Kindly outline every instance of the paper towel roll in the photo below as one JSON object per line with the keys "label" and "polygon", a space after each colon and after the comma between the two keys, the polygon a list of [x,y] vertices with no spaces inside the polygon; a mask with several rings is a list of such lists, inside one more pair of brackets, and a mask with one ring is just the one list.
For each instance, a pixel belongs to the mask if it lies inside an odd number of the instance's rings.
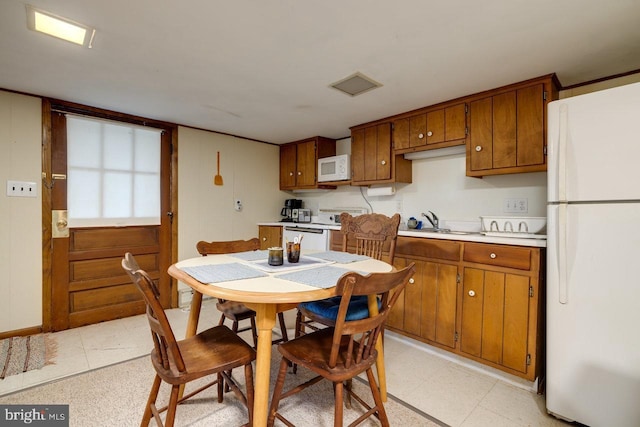
{"label": "paper towel roll", "polygon": [[379,187],[371,187],[367,188],[367,195],[370,196],[390,196],[395,194],[395,186],[383,186]]}

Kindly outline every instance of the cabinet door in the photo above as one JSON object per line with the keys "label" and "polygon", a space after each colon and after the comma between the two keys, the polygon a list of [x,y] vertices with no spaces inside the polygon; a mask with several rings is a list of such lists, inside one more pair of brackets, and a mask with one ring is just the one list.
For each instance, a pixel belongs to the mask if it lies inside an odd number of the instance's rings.
{"label": "cabinet door", "polygon": [[427,144],[431,144],[440,143],[445,141],[445,114],[444,109],[440,109],[427,113],[426,118],[426,140]]}
{"label": "cabinet door", "polygon": [[296,183],[296,145],[293,144],[280,145],[280,189],[291,189],[295,187]]}
{"label": "cabinet door", "polygon": [[543,84],[538,84],[517,91],[517,139],[518,143],[517,162],[517,166],[540,165],[545,163],[544,150],[544,90]]}
{"label": "cabinet door", "polygon": [[278,247],[282,245],[282,226],[259,226],[259,232],[260,248],[264,250],[270,247]]}
{"label": "cabinet door", "polygon": [[523,373],[527,373],[529,305],[530,279],[526,276],[473,268],[465,268],[462,307],[462,321],[460,335],[460,351]]}
{"label": "cabinet door", "polygon": [[402,118],[404,119],[399,119],[393,122],[393,140],[394,148],[398,150],[410,148],[410,123],[409,118]]}
{"label": "cabinet door", "polygon": [[424,338],[455,349],[456,315],[457,289],[457,266],[431,262],[424,262],[421,281],[422,285],[421,304],[421,330],[420,335]]}
{"label": "cabinet door", "polygon": [[312,139],[311,141],[303,142],[297,144],[297,160],[296,162],[297,168],[296,187],[311,187],[316,185],[316,172],[317,168],[316,151],[316,143]]}
{"label": "cabinet door", "polygon": [[477,171],[491,169],[493,164],[493,122],[492,118],[493,114],[492,107],[493,106],[492,97],[488,97],[470,103],[470,159],[469,159],[471,171]]}
{"label": "cabinet door", "polygon": [[360,183],[372,182],[391,179],[391,135],[389,122],[378,125],[352,131],[351,149],[352,183]]}
{"label": "cabinet door", "polygon": [[466,104],[462,103],[445,109],[445,121],[444,125],[445,129],[444,134],[444,140],[449,141],[465,139],[467,131],[466,124]]}
{"label": "cabinet door", "polygon": [[423,146],[427,144],[427,114],[421,114],[409,118],[410,134],[410,147],[418,147]]}

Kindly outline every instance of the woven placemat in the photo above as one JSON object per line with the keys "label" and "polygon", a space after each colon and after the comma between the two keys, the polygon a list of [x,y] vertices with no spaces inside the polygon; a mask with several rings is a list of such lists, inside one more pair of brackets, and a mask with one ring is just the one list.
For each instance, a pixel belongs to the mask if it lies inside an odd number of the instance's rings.
{"label": "woven placemat", "polygon": [[202,283],[216,283],[237,280],[254,278],[268,276],[264,273],[244,264],[238,263],[228,263],[224,264],[206,265],[186,267],[181,267],[180,269]]}

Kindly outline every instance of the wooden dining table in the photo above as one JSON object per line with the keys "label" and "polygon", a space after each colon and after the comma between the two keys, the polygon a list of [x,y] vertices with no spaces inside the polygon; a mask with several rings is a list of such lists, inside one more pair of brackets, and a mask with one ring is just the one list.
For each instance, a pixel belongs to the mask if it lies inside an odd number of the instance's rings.
{"label": "wooden dining table", "polygon": [[[329,266],[335,275],[335,268],[359,272],[363,274],[374,272],[389,272],[394,268],[385,262],[369,258],[346,263],[338,255],[339,262],[320,260],[317,265],[304,266],[308,261],[312,263],[319,259],[310,254],[302,253],[299,266],[284,264],[282,268],[267,266],[265,253],[263,261],[259,250],[252,253],[216,255],[186,259],[170,266],[168,273],[173,277],[189,286],[194,290],[186,333],[186,338],[195,335],[197,330],[203,295],[241,302],[256,312],[256,324],[258,331],[258,338],[256,362],[253,425],[259,427],[266,426],[268,413],[272,341],[272,330],[275,326],[277,313],[293,309],[301,302],[313,301],[335,296],[336,290],[335,283],[327,287],[319,287],[313,284],[302,283],[289,278],[282,278],[284,274],[298,276],[305,270],[309,272],[317,268],[316,273],[325,272]],[[243,278],[211,278],[198,274],[200,270],[206,270],[215,276],[217,270],[229,269],[230,263],[237,267],[256,269],[261,273],[260,277]],[[377,348],[379,352],[377,371],[380,390],[386,397],[386,388],[381,339]],[[377,300],[370,301],[370,309],[377,311]],[[316,255],[332,255],[331,251]],[[245,255],[252,255],[246,259],[238,258]],[[256,261],[250,258],[261,258]]]}

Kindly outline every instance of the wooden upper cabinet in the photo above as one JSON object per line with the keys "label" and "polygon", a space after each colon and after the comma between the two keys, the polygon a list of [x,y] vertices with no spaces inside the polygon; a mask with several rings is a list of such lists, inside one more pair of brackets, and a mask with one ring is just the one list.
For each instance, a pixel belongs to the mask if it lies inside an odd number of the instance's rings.
{"label": "wooden upper cabinet", "polygon": [[450,106],[433,109],[426,109],[417,114],[399,118],[393,121],[393,133],[394,149],[398,152],[411,152],[464,144],[466,135],[466,104],[462,102]]}
{"label": "wooden upper cabinet", "polygon": [[542,171],[546,171],[546,123],[545,114],[547,103],[557,97],[557,89],[552,75],[486,93],[470,102],[469,113],[469,130],[467,152],[467,176],[475,176]]}
{"label": "wooden upper cabinet", "polygon": [[317,163],[319,158],[329,157],[336,154],[336,145],[335,140],[322,137],[316,137],[308,139],[280,145],[280,189],[285,190],[323,188],[335,188],[335,186],[321,185],[317,184]]}
{"label": "wooden upper cabinet", "polygon": [[353,128],[351,134],[351,153],[352,185],[366,185],[382,183],[403,182],[411,182],[411,162],[394,154],[391,137],[391,124],[387,122],[377,125]]}

